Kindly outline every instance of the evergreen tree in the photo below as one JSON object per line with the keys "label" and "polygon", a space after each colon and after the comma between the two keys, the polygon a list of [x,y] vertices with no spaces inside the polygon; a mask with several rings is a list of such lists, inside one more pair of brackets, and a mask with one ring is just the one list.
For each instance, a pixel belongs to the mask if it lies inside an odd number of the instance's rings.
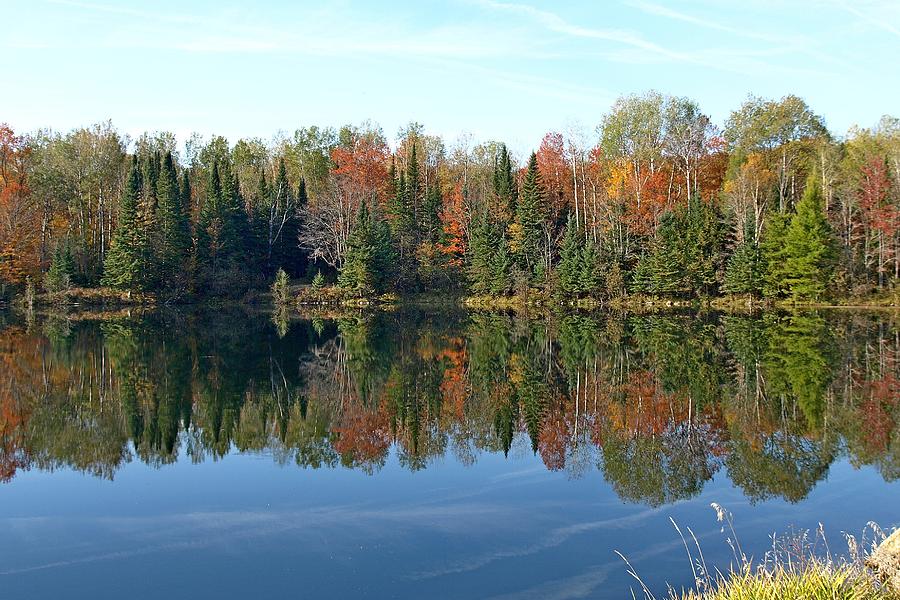
{"label": "evergreen tree", "polygon": [[685,205],[663,215],[647,253],[643,255],[636,266],[632,279],[632,287],[637,291],[663,295],[692,295],[713,293],[718,280],[723,258],[722,248],[724,235],[718,215],[714,208],[695,196]]}
{"label": "evergreen tree", "polygon": [[493,185],[495,194],[499,201],[500,207],[507,213],[510,218],[514,216],[516,211],[517,194],[516,185],[512,162],[507,148],[505,144],[501,144],[499,151],[494,160]]}
{"label": "evergreen tree", "polygon": [[183,213],[190,219],[193,207],[192,202],[192,189],[188,172],[186,168],[182,174],[180,189],[180,195]]}
{"label": "evergreen tree", "polygon": [[726,293],[756,295],[761,291],[763,283],[762,257],[760,249],[753,239],[753,229],[752,224],[749,220],[745,225],[744,239],[735,249],[728,261],[723,282],[722,288]]}
{"label": "evergreen tree", "polygon": [[515,232],[516,253],[520,266],[524,269],[533,277],[538,270],[542,258],[543,240],[543,231],[546,210],[545,203],[545,195],[541,182],[537,164],[536,154],[532,152],[516,207],[515,220],[516,227]]}
{"label": "evergreen tree", "polygon": [[316,274],[312,280],[312,290],[318,291],[322,289],[325,285],[325,279],[320,270],[318,270]]}
{"label": "evergreen tree", "polygon": [[499,233],[500,225],[492,221],[485,213],[477,215],[471,226],[471,239],[469,247],[469,256],[467,272],[472,291],[478,294],[493,293],[501,293],[509,287],[509,271],[512,264],[505,238]]}
{"label": "evergreen tree", "polygon": [[185,283],[181,277],[190,246],[190,226],[188,217],[185,211],[172,154],[167,152],[158,176],[156,189],[157,205],[157,214],[153,254],[157,263],[158,276],[163,285],[169,287]]}
{"label": "evergreen tree", "polygon": [[777,212],[769,216],[763,234],[760,249],[763,261],[764,274],[763,285],[763,293],[769,297],[777,297],[787,292],[784,286],[786,258],[785,249],[785,240],[791,220],[790,216],[782,212]]}
{"label": "evergreen tree", "polygon": [[126,290],[140,290],[142,286],[142,255],[144,248],[144,238],[138,211],[141,198],[142,183],[137,158],[134,157],[120,202],[120,210],[117,224],[104,265],[104,272],[101,281],[103,285]]}
{"label": "evergreen tree", "polygon": [[442,232],[440,214],[442,206],[442,199],[439,184],[436,182],[430,186],[426,192],[423,206],[421,228],[423,242],[434,244],[440,241],[440,237]]}
{"label": "evergreen tree", "polygon": [[58,293],[66,290],[70,287],[74,270],[74,266],[68,242],[64,250],[61,243],[55,248],[50,267],[44,277],[44,287],[47,292],[52,293]]}
{"label": "evergreen tree", "polygon": [[407,197],[405,205],[411,219],[414,239],[414,244],[418,243],[418,238],[420,233],[418,229],[423,198],[423,185],[415,140],[414,139],[407,164],[405,187],[405,192]]}
{"label": "evergreen tree", "polygon": [[237,182],[227,161],[220,163],[214,161],[209,172],[205,199],[198,224],[197,251],[198,268],[201,273],[201,284],[216,293],[237,293],[247,284],[246,271],[247,248],[250,242],[249,226]]}
{"label": "evergreen tree", "polygon": [[296,199],[288,180],[285,162],[283,157],[279,159],[278,168],[272,191],[275,204],[276,212],[281,218],[269,223],[269,236],[272,240],[269,251],[269,259],[270,267],[288,268],[291,272],[299,273],[298,255],[299,251],[297,240],[299,231]]}
{"label": "evergreen tree", "polygon": [[558,285],[563,292],[570,295],[575,295],[581,291],[579,285],[581,266],[581,254],[583,243],[583,231],[574,223],[574,219],[570,214],[560,249],[560,258],[557,268]]}
{"label": "evergreen tree", "polygon": [[782,286],[793,300],[814,300],[823,296],[833,275],[836,256],[833,233],[824,213],[817,178],[812,174],[808,179],[803,196],[796,206],[796,210],[786,231],[784,249],[785,261],[782,282]]}
{"label": "evergreen tree", "polygon": [[338,278],[338,286],[358,296],[364,296],[381,292],[389,276],[393,259],[389,225],[383,221],[373,217],[365,201],[361,205],[354,225],[347,242],[347,248]]}

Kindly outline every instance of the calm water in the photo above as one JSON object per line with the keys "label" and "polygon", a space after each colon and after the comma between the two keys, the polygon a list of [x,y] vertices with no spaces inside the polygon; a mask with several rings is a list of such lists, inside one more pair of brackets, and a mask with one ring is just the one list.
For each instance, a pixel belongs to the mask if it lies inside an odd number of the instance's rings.
{"label": "calm water", "polygon": [[158,313],[140,317],[0,320],[0,598],[449,598],[623,598],[633,583],[615,549],[623,553],[655,591],[691,583],[690,566],[670,518],[697,533],[708,561],[727,566],[731,551],[709,504],[718,501],[733,512],[743,549],[758,556],[770,545],[768,534],[823,524],[837,547],[843,531],[859,534],[869,520],[900,526],[900,321],[894,313],[774,313],[755,317],[682,314],[655,316],[598,315],[534,319],[404,311],[389,314],[274,323],[268,315]]}

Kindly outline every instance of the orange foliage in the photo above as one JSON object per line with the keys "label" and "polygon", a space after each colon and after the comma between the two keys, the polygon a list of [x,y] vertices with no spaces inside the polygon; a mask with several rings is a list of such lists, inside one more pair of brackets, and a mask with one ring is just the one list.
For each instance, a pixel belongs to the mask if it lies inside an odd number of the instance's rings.
{"label": "orange foliage", "polygon": [[536,154],[538,168],[543,185],[546,191],[552,214],[560,214],[570,205],[574,194],[571,165],[567,158],[562,134],[555,132],[549,132],[544,137]]}
{"label": "orange foliage", "polygon": [[34,276],[39,272],[39,231],[38,214],[31,201],[26,179],[26,164],[30,151],[21,135],[17,136],[6,124],[0,126],[0,280],[10,284],[21,285],[29,275]]}
{"label": "orange foliage", "polygon": [[360,136],[354,140],[351,147],[339,146],[332,151],[331,158],[335,165],[333,173],[338,181],[343,185],[352,187],[361,197],[382,208],[386,200],[389,183],[387,165],[389,150],[383,142],[372,139],[367,136]]}
{"label": "orange foliage", "polygon": [[441,251],[452,257],[450,261],[452,266],[460,266],[467,250],[467,244],[465,234],[468,220],[464,204],[461,183],[457,183],[452,189],[446,199],[441,214],[441,218],[444,229],[445,238],[441,245]]}

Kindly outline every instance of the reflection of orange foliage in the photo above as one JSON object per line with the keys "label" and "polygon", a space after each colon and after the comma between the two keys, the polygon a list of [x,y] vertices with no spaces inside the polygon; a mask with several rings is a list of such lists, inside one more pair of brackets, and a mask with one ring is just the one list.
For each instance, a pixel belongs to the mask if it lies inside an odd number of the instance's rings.
{"label": "reflection of orange foliage", "polygon": [[465,405],[467,395],[467,387],[465,367],[467,360],[467,355],[463,340],[459,338],[450,338],[448,347],[440,354],[440,358],[444,359],[446,364],[440,388],[444,404],[452,407],[454,416],[461,421],[464,417]]}
{"label": "reflection of orange foliage", "polygon": [[23,400],[19,386],[39,383],[39,353],[29,341],[25,340],[24,332],[17,328],[6,328],[0,338],[0,412],[0,482],[8,481],[14,477],[17,470],[27,465],[26,452],[24,446],[24,428],[28,421],[30,414]]}
{"label": "reflection of orange foliage", "polygon": [[538,437],[538,450],[546,467],[550,470],[561,470],[565,468],[567,443],[571,437],[570,424],[567,417],[573,416],[561,401],[553,401],[547,412]]}
{"label": "reflection of orange foliage", "polygon": [[390,425],[388,415],[380,406],[378,410],[368,410],[356,402],[350,401],[343,414],[339,426],[333,431],[338,435],[334,445],[335,450],[342,455],[351,457],[354,462],[366,463],[375,462],[387,454],[391,441]]}

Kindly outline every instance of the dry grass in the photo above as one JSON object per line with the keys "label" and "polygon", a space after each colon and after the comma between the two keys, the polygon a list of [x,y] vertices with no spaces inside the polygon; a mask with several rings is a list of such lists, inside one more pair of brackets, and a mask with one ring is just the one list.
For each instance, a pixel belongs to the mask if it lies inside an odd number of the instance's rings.
{"label": "dry grass", "polygon": [[[870,523],[859,542],[854,536],[846,535],[847,552],[839,556],[832,555],[822,526],[812,534],[806,531],[781,537],[772,537],[772,547],[759,562],[744,554],[735,532],[732,515],[716,503],[712,503],[733,553],[733,568],[727,572],[708,569],[700,544],[689,527],[685,536],[674,520],[672,523],[682,540],[690,562],[694,583],[693,589],[679,591],[669,588],[668,600],[900,600],[900,592],[883,583],[865,564],[866,558],[886,536],[875,524]],[[629,572],[639,584],[646,600],[657,600],[624,556]]]}

